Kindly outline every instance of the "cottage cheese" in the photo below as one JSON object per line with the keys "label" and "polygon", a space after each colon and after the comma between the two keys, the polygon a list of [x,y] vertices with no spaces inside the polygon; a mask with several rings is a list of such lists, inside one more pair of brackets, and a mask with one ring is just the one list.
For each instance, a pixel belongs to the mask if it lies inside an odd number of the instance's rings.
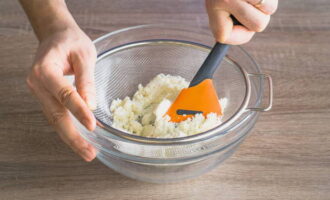
{"label": "cottage cheese", "polygon": [[[182,77],[169,75],[159,74],[144,87],[140,84],[138,87],[138,91],[133,95],[133,98],[127,97],[123,99],[117,99],[112,102],[110,109],[112,114],[113,122],[112,126],[123,131],[133,134],[146,137],[165,138],[183,137],[206,131],[220,124],[221,124],[221,117],[213,113],[208,114],[206,118],[201,114],[198,114],[193,117],[179,123],[170,122],[170,116],[164,116],[170,106],[182,89],[188,87],[189,83]],[[223,110],[225,107],[227,102],[226,98],[220,100]]]}

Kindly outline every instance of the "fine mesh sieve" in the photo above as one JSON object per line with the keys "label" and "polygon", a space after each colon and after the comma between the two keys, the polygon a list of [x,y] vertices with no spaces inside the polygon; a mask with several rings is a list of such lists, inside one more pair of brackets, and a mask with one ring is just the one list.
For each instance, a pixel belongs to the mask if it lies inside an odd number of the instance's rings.
{"label": "fine mesh sieve", "polygon": [[[144,141],[143,137],[132,135],[116,130],[112,126],[112,120],[110,111],[110,107],[112,100],[128,96],[132,96],[137,89],[139,83],[145,85],[153,78],[160,73],[183,76],[187,81],[191,80],[209,53],[210,48],[199,44],[186,41],[168,40],[146,40],[126,44],[116,47],[104,52],[98,56],[95,72],[95,81],[98,106],[94,113],[97,119],[103,127],[110,130],[117,135],[134,140]],[[219,126],[227,125],[236,118],[239,118],[239,114],[245,111],[248,101],[249,85],[247,79],[247,74],[240,66],[236,64],[227,57],[221,64],[214,75],[213,81],[217,91],[219,98],[227,97],[228,103],[225,109],[223,119],[224,123]],[[156,143],[163,141],[180,141],[187,140],[182,138],[169,139],[150,139],[149,137],[148,141],[157,141]],[[196,136],[189,136],[190,140]]]}

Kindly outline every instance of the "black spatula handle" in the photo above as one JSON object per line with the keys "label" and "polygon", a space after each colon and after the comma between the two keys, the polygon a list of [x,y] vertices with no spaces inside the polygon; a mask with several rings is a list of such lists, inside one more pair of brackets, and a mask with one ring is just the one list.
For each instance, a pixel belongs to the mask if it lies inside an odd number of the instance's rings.
{"label": "black spatula handle", "polygon": [[[189,87],[191,87],[197,85],[206,79],[212,79],[214,73],[227,53],[228,49],[230,45],[217,42],[216,43],[209,54],[200,68],[193,79],[190,83]],[[235,25],[241,25],[239,21],[235,18],[231,16]]]}
{"label": "black spatula handle", "polygon": [[227,53],[229,46],[229,45],[217,42],[214,46],[206,59],[191,82],[190,83],[189,87],[192,87],[199,84],[200,83],[204,80],[207,79],[212,79],[214,73],[223,59],[223,58]]}

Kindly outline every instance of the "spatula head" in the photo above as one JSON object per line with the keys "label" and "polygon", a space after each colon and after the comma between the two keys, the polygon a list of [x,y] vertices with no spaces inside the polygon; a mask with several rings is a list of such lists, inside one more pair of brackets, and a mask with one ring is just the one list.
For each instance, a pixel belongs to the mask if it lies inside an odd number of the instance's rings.
{"label": "spatula head", "polygon": [[169,109],[166,114],[170,116],[172,122],[180,122],[192,117],[196,114],[201,113],[206,117],[208,113],[215,113],[220,116],[222,115],[222,111],[216,91],[213,84],[212,79],[206,79],[195,86],[183,89]]}

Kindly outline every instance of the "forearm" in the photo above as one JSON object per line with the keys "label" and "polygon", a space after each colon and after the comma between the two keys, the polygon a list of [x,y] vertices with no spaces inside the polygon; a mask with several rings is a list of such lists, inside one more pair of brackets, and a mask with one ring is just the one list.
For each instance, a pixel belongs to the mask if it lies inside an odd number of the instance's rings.
{"label": "forearm", "polygon": [[43,40],[47,36],[57,31],[64,30],[70,27],[78,27],[75,21],[72,16],[68,10],[64,0],[19,0],[30,21],[36,35],[39,41]]}

